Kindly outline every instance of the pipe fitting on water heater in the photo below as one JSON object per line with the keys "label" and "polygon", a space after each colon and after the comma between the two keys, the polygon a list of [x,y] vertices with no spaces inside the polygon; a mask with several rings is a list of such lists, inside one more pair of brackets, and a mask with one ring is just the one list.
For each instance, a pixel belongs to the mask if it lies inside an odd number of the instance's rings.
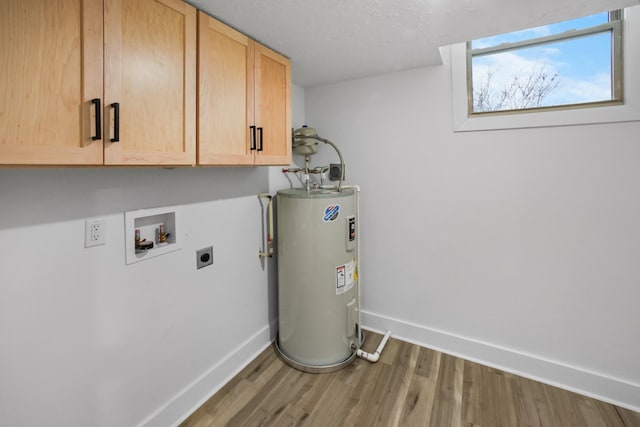
{"label": "pipe fitting on water heater", "polygon": [[307,176],[309,170],[310,156],[317,153],[317,148],[318,142],[323,142],[334,148],[340,160],[340,173],[339,182],[336,188],[338,192],[342,192],[344,171],[344,160],[340,149],[332,142],[327,139],[318,136],[316,129],[306,126],[295,129],[292,134],[292,147],[294,153],[305,156],[305,186],[308,191],[309,187]]}

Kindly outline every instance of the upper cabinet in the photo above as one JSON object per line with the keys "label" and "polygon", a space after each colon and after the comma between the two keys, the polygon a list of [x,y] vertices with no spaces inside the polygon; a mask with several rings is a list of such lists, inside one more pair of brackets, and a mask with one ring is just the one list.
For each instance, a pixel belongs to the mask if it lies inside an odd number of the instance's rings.
{"label": "upper cabinet", "polygon": [[103,163],[103,152],[100,116],[103,96],[102,15],[102,0],[60,0],[56,1],[0,1],[0,114],[0,164],[25,164],[94,165]]}
{"label": "upper cabinet", "polygon": [[0,61],[4,70],[0,82],[0,164],[51,165],[193,165],[195,161],[196,13],[194,8],[179,0],[49,0],[29,2],[0,1]]}
{"label": "upper cabinet", "polygon": [[0,1],[0,141],[0,165],[244,165],[289,164],[291,159],[290,61],[202,13],[198,19],[196,9],[181,0],[48,0],[44,1]]}
{"label": "upper cabinet", "polygon": [[199,12],[198,62],[198,165],[264,165],[289,164],[291,160],[290,61],[204,13]]}
{"label": "upper cabinet", "polygon": [[105,164],[124,165],[195,165],[196,49],[196,9],[180,0],[105,0],[104,30],[105,86]]}

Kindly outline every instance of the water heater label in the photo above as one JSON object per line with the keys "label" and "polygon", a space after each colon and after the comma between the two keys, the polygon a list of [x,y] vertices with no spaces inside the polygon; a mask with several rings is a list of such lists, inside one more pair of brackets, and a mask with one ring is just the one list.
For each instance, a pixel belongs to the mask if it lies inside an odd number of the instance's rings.
{"label": "water heater label", "polygon": [[338,204],[334,205],[329,205],[325,208],[324,213],[323,220],[324,222],[328,222],[336,220],[338,216],[340,210],[340,206],[341,205]]}
{"label": "water heater label", "polygon": [[353,288],[354,283],[355,279],[355,261],[350,261],[349,263],[342,265],[336,266],[336,295],[342,294],[348,291]]}

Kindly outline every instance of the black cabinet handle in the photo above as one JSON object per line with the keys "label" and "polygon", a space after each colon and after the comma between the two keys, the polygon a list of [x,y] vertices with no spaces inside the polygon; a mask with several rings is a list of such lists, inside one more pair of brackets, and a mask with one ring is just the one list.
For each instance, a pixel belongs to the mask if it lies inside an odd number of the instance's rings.
{"label": "black cabinet handle", "polygon": [[263,151],[263,129],[262,127],[258,127],[259,141],[259,146],[257,149],[258,152]]}
{"label": "black cabinet handle", "polygon": [[113,136],[110,140],[110,142],[119,142],[119,103],[112,103],[111,106],[113,108],[114,114],[114,127]]}
{"label": "black cabinet handle", "polygon": [[253,126],[250,126],[251,133],[250,138],[250,150],[252,151],[256,149],[256,126],[252,125]]}
{"label": "black cabinet handle", "polygon": [[101,102],[99,98],[95,98],[91,100],[91,102],[95,107],[95,135],[91,137],[93,141],[99,140],[102,138],[101,133]]}

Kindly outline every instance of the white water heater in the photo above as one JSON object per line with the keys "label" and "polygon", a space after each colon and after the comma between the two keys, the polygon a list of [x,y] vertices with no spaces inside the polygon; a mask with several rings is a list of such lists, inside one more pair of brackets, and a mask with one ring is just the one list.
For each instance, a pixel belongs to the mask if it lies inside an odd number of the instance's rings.
{"label": "white water heater", "polygon": [[356,251],[357,230],[356,217],[356,192],[350,189],[316,189],[293,188],[277,191],[278,308],[279,314],[279,333],[276,345],[286,362],[298,369],[309,372],[328,372],[339,369],[353,361],[356,356],[359,335]]}

